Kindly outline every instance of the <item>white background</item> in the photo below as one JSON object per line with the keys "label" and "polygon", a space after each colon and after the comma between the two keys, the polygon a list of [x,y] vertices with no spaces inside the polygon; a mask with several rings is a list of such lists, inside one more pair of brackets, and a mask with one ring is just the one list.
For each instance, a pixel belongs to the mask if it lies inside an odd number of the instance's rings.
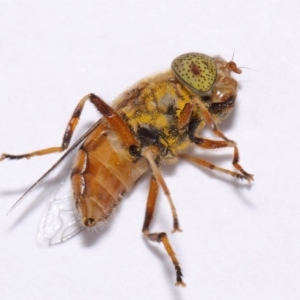
{"label": "white background", "polygon": [[[238,142],[242,166],[256,177],[252,186],[193,166],[185,162],[164,168],[163,172],[178,211],[183,232],[171,235],[171,213],[165,197],[161,193],[153,230],[166,230],[182,265],[187,288],[174,287],[175,278],[173,267],[162,246],[144,241],[141,232],[148,189],[148,177],[144,178],[124,200],[108,228],[99,233],[86,232],[61,245],[45,249],[38,248],[35,242],[36,231],[47,199],[62,179],[58,174],[68,172],[70,164],[59,170],[27,197],[21,205],[7,217],[6,212],[20,196],[60,155],[55,155],[14,162],[0,162],[0,299],[217,299],[300,299],[300,178],[299,174],[300,50],[299,46],[300,10],[298,1],[219,1],[47,1],[0,1],[0,152],[19,153],[59,145],[67,122],[80,97],[90,92],[97,93],[109,103],[127,87],[143,77],[169,67],[174,57],[192,51],[221,56],[230,61],[235,48],[234,59],[238,65],[246,67],[241,75],[235,76],[241,84],[235,111],[221,127],[227,136]],[[231,151],[202,152],[201,156],[231,169]],[[97,115],[88,103],[77,137],[97,119]],[[208,129],[203,135],[214,137]]]}

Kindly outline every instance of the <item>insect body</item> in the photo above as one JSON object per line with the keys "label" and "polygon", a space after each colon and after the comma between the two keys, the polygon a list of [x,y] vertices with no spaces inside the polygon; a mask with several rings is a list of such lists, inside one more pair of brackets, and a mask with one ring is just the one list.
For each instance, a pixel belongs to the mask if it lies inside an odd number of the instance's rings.
{"label": "insect body", "polygon": [[[181,269],[177,258],[170,244],[166,232],[154,233],[149,231],[155,207],[158,189],[162,188],[170,204],[173,217],[173,231],[180,231],[177,213],[167,186],[159,170],[159,166],[165,163],[177,162],[178,158],[183,158],[202,166],[219,171],[240,179],[253,180],[253,176],[244,171],[239,164],[239,158],[238,149],[235,142],[230,140],[218,129],[217,125],[229,115],[234,106],[237,94],[237,81],[231,77],[231,72],[242,73],[233,61],[227,62],[219,57],[211,57],[198,53],[188,53],[178,57],[173,61],[171,69],[164,72],[142,80],[119,97],[110,108],[101,98],[93,94],[83,97],[75,109],[64,134],[62,146],[45,149],[22,155],[3,154],[0,159],[17,159],[63,151],[67,149],[83,108],[86,101],[92,102],[104,118],[99,120],[75,145],[82,143],[76,157],[71,176],[71,182],[76,206],[80,213],[83,225],[87,227],[91,227],[108,219],[114,209],[119,203],[123,195],[130,190],[143,175],[150,169],[151,176],[143,230],[145,237],[152,241],[162,242],[175,267],[176,273],[176,285],[184,286]],[[236,172],[221,168],[199,158],[191,156],[187,152],[192,147],[198,147],[209,149],[232,147],[234,152],[232,162]],[[220,139],[216,140],[205,139],[200,136],[201,129],[207,124]]]}

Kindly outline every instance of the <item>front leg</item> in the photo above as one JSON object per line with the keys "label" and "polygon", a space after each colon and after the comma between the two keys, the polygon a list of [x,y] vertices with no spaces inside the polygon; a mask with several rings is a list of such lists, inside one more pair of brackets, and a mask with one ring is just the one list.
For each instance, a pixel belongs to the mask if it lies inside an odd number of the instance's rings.
{"label": "front leg", "polygon": [[236,144],[233,144],[229,141],[216,141],[203,138],[194,137],[193,142],[198,146],[205,149],[215,149],[228,147],[232,147],[234,150],[232,163],[233,165],[240,173],[235,172],[225,169],[219,167],[214,165],[209,162],[184,154],[179,156],[181,157],[198,164],[208,168],[217,170],[224,173],[228,174],[236,178],[241,179],[246,179],[249,183],[254,180],[254,175],[248,173],[240,166],[239,161],[239,153]]}
{"label": "front leg", "polygon": [[197,96],[193,98],[193,102],[199,107],[203,115],[205,120],[210,127],[217,136],[228,142],[228,146],[232,146],[237,144],[233,141],[227,138],[223,133],[218,127],[216,123],[214,121],[211,114],[210,113],[204,104],[198,96]]}

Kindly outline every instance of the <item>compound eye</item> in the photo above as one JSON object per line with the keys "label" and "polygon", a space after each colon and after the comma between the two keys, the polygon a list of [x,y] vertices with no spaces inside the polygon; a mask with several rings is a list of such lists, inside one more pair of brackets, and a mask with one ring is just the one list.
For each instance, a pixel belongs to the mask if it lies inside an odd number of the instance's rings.
{"label": "compound eye", "polygon": [[217,70],[215,62],[212,58],[203,54],[199,53],[188,53],[180,56],[174,59],[171,67],[174,72],[177,79],[183,84],[198,94],[202,95],[208,92],[213,88],[217,75]]}

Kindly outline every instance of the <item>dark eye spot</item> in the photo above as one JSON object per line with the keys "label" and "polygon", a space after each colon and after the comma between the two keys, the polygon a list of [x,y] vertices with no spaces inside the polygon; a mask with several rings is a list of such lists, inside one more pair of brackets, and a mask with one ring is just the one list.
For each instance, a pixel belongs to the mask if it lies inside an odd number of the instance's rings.
{"label": "dark eye spot", "polygon": [[192,73],[197,76],[200,75],[200,70],[198,66],[193,62],[192,61],[190,68]]}

